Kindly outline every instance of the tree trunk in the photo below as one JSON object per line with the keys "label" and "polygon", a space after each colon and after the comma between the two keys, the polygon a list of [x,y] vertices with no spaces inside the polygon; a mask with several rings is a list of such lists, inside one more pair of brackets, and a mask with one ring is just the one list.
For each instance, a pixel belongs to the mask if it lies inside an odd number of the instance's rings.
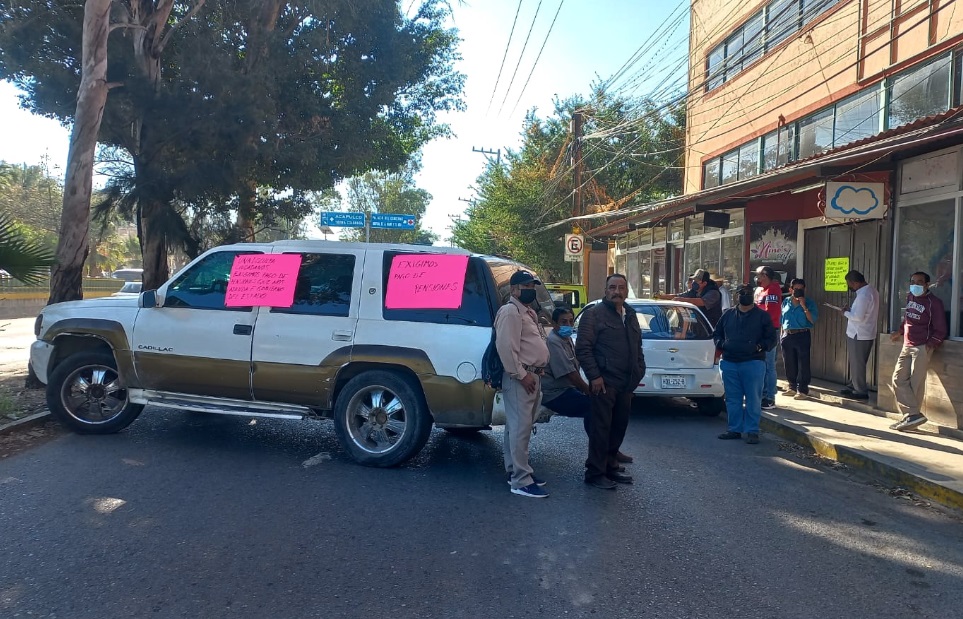
{"label": "tree trunk", "polygon": [[141,205],[141,226],[142,234],[141,238],[143,262],[142,290],[155,290],[165,283],[169,276],[168,263],[168,244],[167,231],[165,223],[167,205],[156,199],[146,198]]}
{"label": "tree trunk", "polygon": [[106,79],[107,61],[107,41],[109,30],[111,0],[87,0],[85,4],[82,43],[82,75],[68,156],[60,230],[48,304],[83,298],[82,281],[83,267],[89,250],[88,237],[94,156],[108,90]]}
{"label": "tree trunk", "polygon": [[244,189],[238,194],[239,201],[236,222],[241,242],[255,242],[255,233],[254,220],[256,216],[256,184],[248,180]]}

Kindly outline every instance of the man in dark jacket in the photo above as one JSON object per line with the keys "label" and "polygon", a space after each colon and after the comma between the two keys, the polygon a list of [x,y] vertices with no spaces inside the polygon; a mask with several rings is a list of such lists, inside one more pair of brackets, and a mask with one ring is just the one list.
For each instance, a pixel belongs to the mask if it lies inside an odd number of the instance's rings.
{"label": "man in dark jacket", "polygon": [[721,367],[723,378],[728,416],[728,430],[717,437],[724,440],[739,439],[745,432],[747,444],[758,444],[764,381],[766,373],[766,353],[776,346],[778,334],[768,313],[755,305],[752,287],[745,285],[738,290],[738,306],[724,313],[716,326],[713,336],[716,347],[722,351]]}
{"label": "man in dark jacket", "polygon": [[607,277],[605,295],[602,302],[584,312],[580,318],[576,347],[576,357],[589,382],[591,398],[591,421],[589,425],[589,451],[586,463],[585,482],[601,489],[615,489],[616,483],[632,483],[632,477],[621,472],[617,456],[627,428],[633,392],[645,373],[645,363],[641,345],[641,331],[635,311],[624,303],[628,290],[626,277],[620,274],[614,274]]}
{"label": "man in dark jacket", "polygon": [[693,280],[696,285],[696,294],[693,298],[681,295],[673,299],[677,301],[688,302],[700,307],[713,327],[718,323],[722,313],[722,295],[716,282],[712,280],[710,272],[700,269],[693,276]]}

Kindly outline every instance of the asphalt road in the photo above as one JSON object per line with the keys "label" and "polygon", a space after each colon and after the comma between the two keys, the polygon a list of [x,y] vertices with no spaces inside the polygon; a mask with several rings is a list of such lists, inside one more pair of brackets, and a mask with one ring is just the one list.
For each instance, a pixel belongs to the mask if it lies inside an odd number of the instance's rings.
{"label": "asphalt road", "polygon": [[555,419],[540,428],[532,448],[536,472],[549,481],[550,498],[538,500],[511,495],[501,470],[500,430],[464,440],[436,431],[422,454],[404,467],[387,470],[360,467],[347,460],[327,423],[268,421],[149,410],[125,432],[105,437],[66,435],[0,462],[0,617],[501,617],[704,617],[708,618],[953,617],[963,608],[963,524],[953,516],[896,499],[865,482],[802,457],[769,436],[758,447],[714,438],[724,428],[721,419],[707,419],[685,407],[651,405],[634,413],[623,451],[636,455],[635,483],[612,492],[590,488],[580,481],[585,440],[579,420]]}

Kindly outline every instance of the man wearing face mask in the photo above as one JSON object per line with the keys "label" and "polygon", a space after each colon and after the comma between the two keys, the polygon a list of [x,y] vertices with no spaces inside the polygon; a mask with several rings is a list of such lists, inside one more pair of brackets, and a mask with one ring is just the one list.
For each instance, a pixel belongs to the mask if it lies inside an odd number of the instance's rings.
{"label": "man wearing face mask", "polygon": [[728,430],[717,437],[723,440],[739,439],[745,434],[747,444],[758,444],[763,392],[763,384],[766,372],[766,353],[777,345],[778,334],[768,314],[754,303],[753,289],[745,284],[738,291],[738,307],[723,314],[712,335],[717,349],[722,351],[721,368],[724,382],[728,424]]}
{"label": "man wearing face mask", "polygon": [[633,484],[633,477],[621,472],[617,457],[627,428],[634,390],[645,373],[645,362],[642,347],[641,330],[635,310],[624,302],[628,294],[627,280],[623,274],[613,274],[607,278],[604,298],[602,302],[584,311],[581,316],[576,347],[576,356],[588,379],[591,396],[591,417],[589,425],[589,443],[584,482],[597,488],[614,490],[617,483]]}
{"label": "man wearing face mask", "polygon": [[782,395],[799,400],[807,399],[809,395],[809,383],[811,379],[810,361],[811,353],[812,330],[818,317],[818,309],[814,300],[806,296],[805,281],[801,278],[793,278],[790,283],[791,295],[782,302],[782,338],[781,342],[789,389]]}
{"label": "man wearing face mask", "polygon": [[[555,308],[553,315],[554,328],[548,334],[547,343],[550,355],[550,362],[541,384],[543,405],[561,416],[582,418],[585,431],[589,435],[590,411],[591,407],[590,388],[581,375],[574,344],[571,338],[574,332],[574,313],[566,307]],[[632,463],[634,458],[619,451],[615,457],[619,463]]]}
{"label": "man wearing face mask", "polygon": [[945,310],[942,300],[930,291],[930,275],[924,272],[916,272],[911,276],[910,287],[903,319],[898,329],[890,335],[893,342],[903,339],[903,346],[895,366],[892,381],[898,408],[903,415],[901,420],[889,427],[901,431],[907,431],[926,423],[927,419],[920,411],[925,395],[925,382],[929,361],[933,353],[942,343],[948,333]]}
{"label": "man wearing face mask", "polygon": [[546,336],[535,311],[529,306],[536,301],[536,286],[542,284],[529,272],[520,269],[510,277],[510,300],[495,314],[495,347],[505,369],[502,391],[505,406],[506,422],[503,443],[504,462],[512,493],[533,498],[546,498],[548,494],[542,487],[546,483],[535,477],[529,462],[529,443],[541,398],[540,382],[549,360]]}
{"label": "man wearing face mask", "polygon": [[712,326],[716,325],[722,314],[722,295],[716,283],[712,280],[709,272],[701,269],[693,275],[695,288],[695,297],[683,295],[673,298],[673,300],[691,303],[701,308]]}
{"label": "man wearing face mask", "polygon": [[[754,300],[757,307],[768,314],[775,330],[780,329],[782,300],[782,291],[780,283],[774,269],[768,266],[761,266],[756,269],[757,288],[754,293]],[[775,400],[777,380],[776,367],[778,348],[774,347],[766,353],[765,361],[766,367],[763,389],[762,409],[775,409]]]}

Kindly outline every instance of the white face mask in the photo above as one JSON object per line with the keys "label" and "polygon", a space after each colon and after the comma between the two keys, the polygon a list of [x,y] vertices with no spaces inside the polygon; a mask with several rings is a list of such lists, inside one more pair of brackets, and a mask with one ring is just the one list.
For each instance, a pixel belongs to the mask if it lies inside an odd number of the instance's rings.
{"label": "white face mask", "polygon": [[915,296],[922,296],[924,292],[924,286],[916,284],[912,284],[910,287],[910,293]]}

